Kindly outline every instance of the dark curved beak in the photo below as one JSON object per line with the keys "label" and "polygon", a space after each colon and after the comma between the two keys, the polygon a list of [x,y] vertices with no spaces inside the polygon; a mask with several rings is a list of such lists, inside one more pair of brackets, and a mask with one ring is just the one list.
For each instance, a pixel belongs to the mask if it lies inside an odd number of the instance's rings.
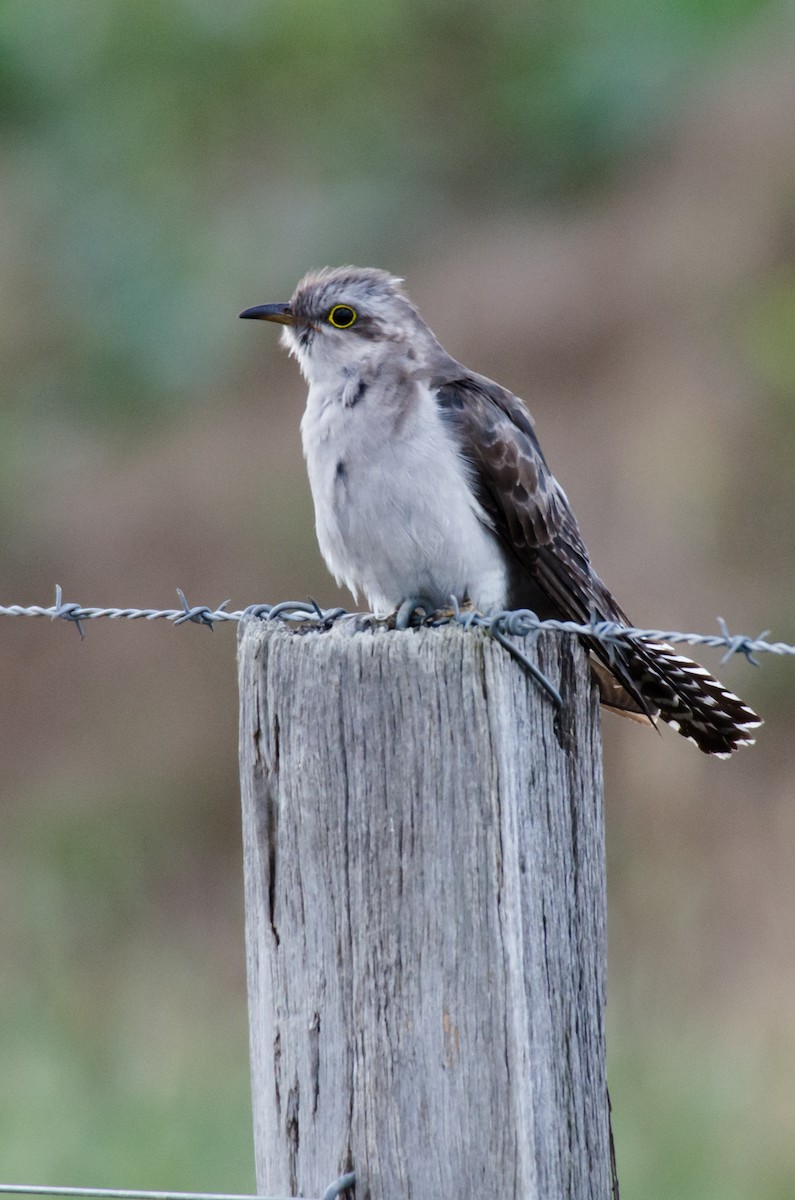
{"label": "dark curved beak", "polygon": [[265,304],[249,308],[239,314],[240,318],[264,320],[286,325],[294,325],[298,323],[288,303],[277,303],[273,304]]}

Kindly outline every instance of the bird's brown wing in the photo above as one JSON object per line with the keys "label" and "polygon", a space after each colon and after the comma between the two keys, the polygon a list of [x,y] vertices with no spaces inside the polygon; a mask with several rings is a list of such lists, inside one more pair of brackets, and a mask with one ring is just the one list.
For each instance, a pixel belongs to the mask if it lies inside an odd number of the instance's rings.
{"label": "bird's brown wing", "polygon": [[[593,618],[628,623],[627,618],[604,584],[594,572],[567,497],[547,465],[528,412],[518,398],[487,379],[466,373],[456,378],[437,381],[434,388],[439,411],[451,429],[472,472],[478,497],[507,556],[513,581],[511,605],[534,607],[539,614],[585,623]],[[620,654],[610,655],[605,646],[594,639],[583,639],[643,714],[654,715],[654,710],[641,695],[631,674],[623,668]]]}
{"label": "bird's brown wing", "polygon": [[[594,617],[629,624],[625,615],[592,568],[574,516],[563,491],[548,468],[526,409],[516,397],[485,378],[454,369],[436,381],[438,409],[456,436],[462,457],[468,462],[479,499],[513,569],[510,604],[535,608],[541,616],[553,615],[583,623]],[[610,652],[600,640],[585,637],[604,704],[637,719],[660,717],[706,753],[726,757],[740,746],[750,744],[761,721],[753,710],[700,666],[664,642],[629,638]]]}

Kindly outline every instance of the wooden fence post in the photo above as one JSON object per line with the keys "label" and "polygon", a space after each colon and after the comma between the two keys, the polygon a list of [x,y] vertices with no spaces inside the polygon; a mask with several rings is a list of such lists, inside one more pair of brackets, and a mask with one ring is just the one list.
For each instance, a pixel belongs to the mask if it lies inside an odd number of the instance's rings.
{"label": "wooden fence post", "polygon": [[352,632],[352,625],[304,634],[251,619],[241,629],[239,652],[248,983],[257,1180],[260,1195],[319,1197],[333,1177],[354,1168],[357,1200],[608,1200],[610,1176],[603,1023],[606,949],[601,753],[597,706],[580,645],[544,634],[529,652],[561,691],[566,709],[558,719],[548,697],[489,635],[455,626],[426,630]]}

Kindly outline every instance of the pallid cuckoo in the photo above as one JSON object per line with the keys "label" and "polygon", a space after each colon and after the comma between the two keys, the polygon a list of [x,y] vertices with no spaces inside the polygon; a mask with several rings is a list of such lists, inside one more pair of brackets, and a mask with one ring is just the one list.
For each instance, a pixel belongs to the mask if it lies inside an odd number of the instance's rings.
{"label": "pallid cuckoo", "polygon": [[[256,306],[240,315],[283,324],[283,344],[296,358],[310,389],[300,429],[315,509],[318,543],[330,572],[356,596],[363,593],[374,612],[389,612],[416,595],[435,608],[448,606],[452,597],[485,612],[508,608],[531,608],[541,617],[630,622],[593,569],[567,497],[547,465],[523,401],[493,381],[472,372],[448,355],[402,290],[400,280],[381,270],[344,267],[311,272],[300,282],[289,302]],[[585,639],[604,705],[650,724],[659,716],[706,753],[724,756],[750,742],[761,721],[752,710],[701,667],[665,644],[637,641],[608,651],[597,639]]]}

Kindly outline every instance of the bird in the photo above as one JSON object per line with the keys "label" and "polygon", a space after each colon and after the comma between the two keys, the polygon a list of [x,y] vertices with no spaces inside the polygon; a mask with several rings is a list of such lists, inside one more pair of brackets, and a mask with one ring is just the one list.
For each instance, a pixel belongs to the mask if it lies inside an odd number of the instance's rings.
{"label": "bird", "polygon": [[[548,466],[527,407],[514,393],[463,365],[445,351],[404,290],[403,280],[381,269],[344,266],[311,271],[298,284],[289,301],[249,307],[239,315],[282,325],[281,343],[295,357],[309,388],[300,431],[315,511],[316,535],[324,559],[334,578],[381,615],[394,611],[409,597],[421,597],[431,611],[448,607],[452,599],[487,614],[506,609],[531,609],[542,619],[555,618],[586,624],[604,620],[628,627],[631,622],[593,568],[567,495]],[[583,636],[603,706],[653,726],[660,718],[705,753],[725,758],[754,741],[753,732],[763,723],[753,710],[702,667],[665,643],[629,637],[609,647],[596,637]]]}

